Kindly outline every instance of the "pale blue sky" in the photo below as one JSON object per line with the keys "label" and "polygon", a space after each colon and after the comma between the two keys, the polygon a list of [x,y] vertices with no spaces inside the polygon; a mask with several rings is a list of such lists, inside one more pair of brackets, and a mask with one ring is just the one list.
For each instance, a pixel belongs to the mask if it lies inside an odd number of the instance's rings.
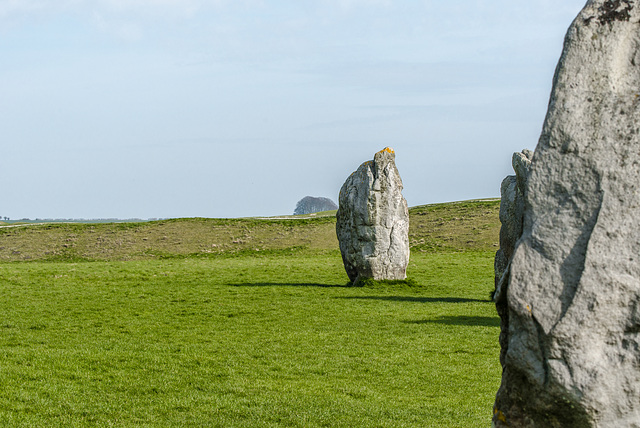
{"label": "pale blue sky", "polygon": [[341,185],[351,172],[385,146],[393,146],[409,205],[499,196],[500,180],[510,172],[511,152],[535,147],[544,119],[555,65],[561,52],[564,33],[586,0],[281,0],[0,0],[0,177],[1,189],[0,216],[40,218],[225,217],[291,214],[297,201],[306,195],[336,198]]}

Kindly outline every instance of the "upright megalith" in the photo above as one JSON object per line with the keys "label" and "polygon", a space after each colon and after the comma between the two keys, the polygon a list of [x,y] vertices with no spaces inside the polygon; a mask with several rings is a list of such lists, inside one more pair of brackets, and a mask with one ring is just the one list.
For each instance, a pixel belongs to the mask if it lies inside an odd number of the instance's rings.
{"label": "upright megalith", "polygon": [[501,185],[501,199],[499,215],[501,225],[499,241],[500,247],[496,254],[494,263],[495,281],[495,290],[493,296],[501,322],[500,344],[503,351],[501,355],[501,363],[504,363],[504,351],[506,351],[508,338],[508,310],[506,300],[506,293],[508,286],[508,277],[509,267],[516,244],[522,235],[524,215],[524,193],[533,155],[530,150],[525,149],[512,155],[512,165],[516,174],[508,176],[504,179]]}
{"label": "upright megalith", "polygon": [[512,165],[516,174],[508,176],[502,181],[501,188],[501,199],[499,216],[501,224],[500,235],[500,248],[496,254],[495,261],[495,278],[496,292],[500,291],[500,282],[506,270],[515,248],[515,244],[522,234],[524,211],[524,191],[531,163],[533,152],[526,149],[521,152],[514,153],[512,157]]}
{"label": "upright megalith", "polygon": [[402,195],[403,184],[395,164],[395,152],[390,148],[386,148],[375,154],[374,160],[363,163],[346,181],[340,190],[336,229],[345,269],[350,280],[355,283],[364,278],[371,278],[376,280],[397,279],[405,279],[409,256],[409,247],[408,234],[409,222],[407,202]]}
{"label": "upright megalith", "polygon": [[498,427],[640,427],[640,4],[631,0],[590,0],[570,27],[556,72],[548,112],[526,184],[523,232],[512,257],[505,298],[508,315],[508,337],[505,344],[502,383],[496,397],[493,422]]}

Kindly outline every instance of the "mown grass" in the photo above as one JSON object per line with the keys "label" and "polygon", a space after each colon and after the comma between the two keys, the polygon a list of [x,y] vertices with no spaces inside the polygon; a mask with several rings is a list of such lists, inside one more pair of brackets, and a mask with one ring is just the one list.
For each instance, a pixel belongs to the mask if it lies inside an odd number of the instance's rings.
{"label": "mown grass", "polygon": [[487,426],[499,380],[498,345],[498,321],[492,304],[486,298],[492,277],[490,253],[420,254],[413,257],[409,270],[415,286],[348,288],[338,252],[318,254],[153,261],[75,263],[13,263],[0,265],[0,278],[3,298],[0,302],[0,420],[6,426],[344,426],[399,426],[468,427]]}
{"label": "mown grass", "polygon": [[[412,254],[406,282],[348,287],[339,251],[326,240],[326,227],[335,235],[332,217],[307,220],[220,220],[194,219],[132,224],[34,226],[1,230],[0,247],[21,246],[23,252],[0,265],[0,425],[20,427],[78,426],[360,427],[481,427],[489,424],[493,399],[499,385],[499,320],[487,295],[493,288],[493,246],[498,237],[484,238],[497,216],[495,202],[473,202],[412,208]],[[192,251],[215,237],[251,241],[237,244],[217,241],[225,247],[215,252]],[[96,245],[97,237],[122,243],[121,250],[101,253],[107,246]],[[39,253],[46,248],[56,248],[59,254]],[[465,229],[472,222],[481,232]],[[155,247],[167,236],[167,247]],[[136,245],[149,245],[143,254]],[[255,249],[261,239],[265,247]]]}

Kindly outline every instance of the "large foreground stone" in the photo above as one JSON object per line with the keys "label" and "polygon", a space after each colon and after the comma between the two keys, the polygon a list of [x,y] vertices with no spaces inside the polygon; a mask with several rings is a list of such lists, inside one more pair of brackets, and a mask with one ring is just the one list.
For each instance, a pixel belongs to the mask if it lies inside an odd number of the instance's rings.
{"label": "large foreground stone", "polygon": [[398,279],[405,279],[409,256],[409,245],[408,234],[409,222],[407,202],[402,195],[403,184],[395,164],[395,154],[392,149],[387,148],[375,154],[374,160],[363,163],[346,181],[340,190],[336,229],[345,268],[349,278],[354,284],[364,278],[372,278],[377,280]]}
{"label": "large foreground stone", "polygon": [[634,0],[590,0],[569,29],[556,73],[548,112],[526,186],[523,234],[517,245],[511,262],[506,295],[509,322],[501,386],[496,397],[493,422],[499,427],[640,427],[640,23],[640,11]]}

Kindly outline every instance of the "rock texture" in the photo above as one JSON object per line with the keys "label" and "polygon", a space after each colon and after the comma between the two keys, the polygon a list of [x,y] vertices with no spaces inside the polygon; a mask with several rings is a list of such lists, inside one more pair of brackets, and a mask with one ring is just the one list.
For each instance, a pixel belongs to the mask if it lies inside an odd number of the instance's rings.
{"label": "rock texture", "polygon": [[495,278],[496,292],[500,291],[500,282],[506,270],[515,248],[515,244],[522,234],[524,211],[524,191],[530,168],[533,152],[525,149],[521,152],[514,153],[512,159],[512,164],[516,175],[507,176],[503,181],[501,185],[501,199],[499,217],[501,222],[500,237],[500,248],[496,254],[495,261]]}
{"label": "rock texture", "polygon": [[522,236],[524,215],[524,197],[525,187],[530,169],[533,152],[525,149],[521,152],[514,153],[512,157],[512,165],[516,175],[507,176],[503,181],[501,187],[501,199],[499,217],[501,222],[500,237],[500,248],[496,253],[494,265],[495,279],[495,289],[493,297],[499,314],[501,318],[501,327],[500,342],[502,351],[500,358],[502,364],[504,364],[504,354],[507,348],[508,332],[508,309],[506,299],[506,292],[508,285],[508,269],[515,249],[516,243]]}
{"label": "rock texture", "polygon": [[326,211],[336,210],[338,207],[331,199],[324,197],[318,197],[306,196],[297,203],[293,215],[302,215]]}
{"label": "rock texture", "polygon": [[346,181],[340,190],[336,229],[345,268],[349,278],[354,284],[364,278],[372,278],[378,280],[393,279],[405,279],[409,256],[409,243],[408,236],[409,220],[407,203],[402,194],[403,184],[395,164],[395,154],[392,149],[386,148],[375,154],[373,161],[364,162]]}
{"label": "rock texture", "polygon": [[640,427],[640,14],[639,5],[630,0],[590,0],[569,29],[556,73],[547,116],[526,185],[523,233],[513,253],[506,298],[509,322],[501,386],[496,397],[493,424],[498,427]]}

